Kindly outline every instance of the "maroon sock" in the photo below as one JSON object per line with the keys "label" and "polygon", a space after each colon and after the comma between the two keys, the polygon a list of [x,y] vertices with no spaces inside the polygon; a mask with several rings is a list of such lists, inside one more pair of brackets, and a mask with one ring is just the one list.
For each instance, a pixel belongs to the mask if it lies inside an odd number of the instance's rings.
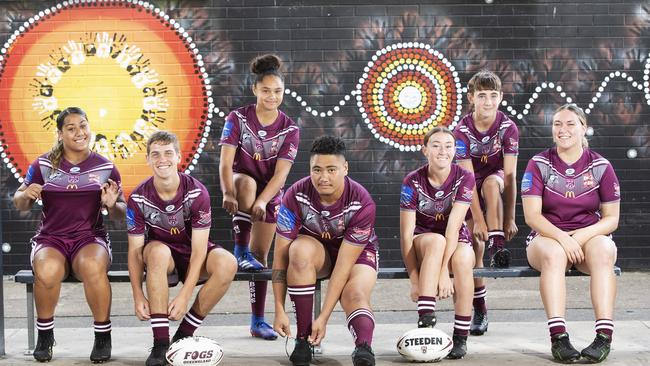
{"label": "maroon sock", "polygon": [[102,322],[94,321],[94,325],[93,323],[95,335],[99,333],[110,333],[111,331],[111,322],[112,321],[108,320]]}
{"label": "maroon sock", "polygon": [[566,322],[564,318],[562,317],[554,317],[548,319],[547,324],[549,329],[549,333],[552,340],[554,336],[555,336],[559,334],[567,332],[566,331]]}
{"label": "maroon sock", "polygon": [[154,342],[159,341],[169,343],[169,322],[167,314],[158,313],[156,314],[151,314],[150,321],[153,333]]}
{"label": "maroon sock", "polygon": [[503,231],[501,230],[494,230],[492,231],[488,231],[488,247],[493,250],[503,249],[505,245],[505,236]]}
{"label": "maroon sock", "polygon": [[470,328],[471,322],[471,316],[467,316],[457,315],[456,313],[454,320],[454,326],[453,335],[464,336],[468,336]]}
{"label": "maroon sock", "polygon": [[36,327],[38,331],[45,331],[54,329],[54,317],[49,317],[51,318],[37,318],[36,323]]}
{"label": "maroon sock", "polygon": [[192,336],[197,328],[201,325],[205,317],[200,315],[191,308],[186,314],[183,319],[179,326],[178,331],[182,336]]}
{"label": "maroon sock", "polygon": [[312,319],[313,311],[312,313],[314,297],[315,284],[310,285],[288,286],[287,290],[293,305],[296,316],[297,326],[297,338],[304,338],[310,335],[311,329]]}
{"label": "maroon sock", "polygon": [[487,309],[485,299],[486,293],[486,289],[485,285],[480,287],[476,287],[474,290],[473,306],[476,312],[477,311],[483,313],[487,313]]}
{"label": "maroon sock", "polygon": [[239,211],[234,215],[232,220],[233,224],[234,239],[235,245],[241,247],[248,248],[250,239],[251,226],[252,226],[249,214]]}
{"label": "maroon sock", "polygon": [[373,334],[375,326],[374,316],[369,309],[360,308],[352,312],[347,318],[347,326],[354,340],[356,347],[364,343],[370,346],[372,343]]}
{"label": "maroon sock", "polygon": [[604,334],[608,336],[611,344],[611,342],[613,338],[614,322],[610,319],[598,319],[595,323],[595,327],[596,333],[600,333]]}
{"label": "maroon sock", "polygon": [[268,281],[250,281],[249,284],[251,307],[253,316],[257,317],[264,318],[265,310],[265,302],[267,291]]}
{"label": "maroon sock", "polygon": [[418,316],[421,316],[425,314],[432,313],[435,311],[436,303],[436,299],[435,297],[423,296],[419,296],[417,302]]}

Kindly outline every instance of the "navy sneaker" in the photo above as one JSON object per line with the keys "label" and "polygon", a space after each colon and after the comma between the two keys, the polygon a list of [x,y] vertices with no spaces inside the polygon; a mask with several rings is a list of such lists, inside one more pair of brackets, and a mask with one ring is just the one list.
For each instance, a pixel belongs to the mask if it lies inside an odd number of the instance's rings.
{"label": "navy sneaker", "polygon": [[277,339],[278,335],[269,324],[263,320],[255,321],[252,325],[251,323],[250,332],[253,337],[260,338],[267,340],[273,340]]}
{"label": "navy sneaker", "polygon": [[249,272],[258,272],[263,270],[266,267],[260,263],[253,255],[250,251],[245,251],[237,258],[238,266],[239,270]]}

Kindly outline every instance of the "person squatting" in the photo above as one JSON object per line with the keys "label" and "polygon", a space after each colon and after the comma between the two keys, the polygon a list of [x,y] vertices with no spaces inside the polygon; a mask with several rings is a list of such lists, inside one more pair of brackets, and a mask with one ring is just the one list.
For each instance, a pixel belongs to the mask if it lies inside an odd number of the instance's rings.
{"label": "person squatting", "polygon": [[[103,219],[126,220],[128,232],[128,266],[136,318],[150,322],[153,340],[146,366],[166,365],[165,354],[173,341],[193,335],[213,308],[225,295],[237,270],[257,272],[268,268],[267,256],[273,243],[272,282],[275,309],[272,327],[264,318],[267,281],[250,282],[251,336],[267,340],[295,336],[295,347],[288,360],[296,366],[311,364],[314,346],[325,340],[328,321],[337,303],[343,307],[354,342],[352,361],[355,366],[376,365],[372,344],[375,322],[370,299],[377,277],[380,244],[375,231],[376,204],[367,190],[349,176],[345,141],[335,136],[321,136],[311,143],[308,175],[283,190],[299,149],[300,133],[298,125],[280,109],[285,86],[281,60],[276,55],[263,55],[251,61],[251,90],[257,102],[231,111],[225,120],[220,139],[221,152],[219,172],[223,209],[233,217],[234,254],[209,239],[212,217],[209,192],[199,180],[178,171],[181,155],[177,136],[164,130],[153,133],[146,143],[146,160],[152,175],[139,184],[126,201],[122,192],[120,175],[114,164],[90,149],[91,123],[82,108],[68,107],[58,114],[56,144],[31,164],[24,181],[12,199],[18,210],[29,211],[38,199],[43,202],[41,223],[31,242],[30,262],[33,270],[38,337],[33,359],[45,363],[53,358],[55,310],[63,280],[72,275],[81,281],[93,317],[94,343],[89,357],[93,363],[111,360],[111,288],[107,275],[112,259],[110,242]],[[447,358],[459,359],[468,354],[467,335],[483,335],[488,329],[485,283],[473,277],[473,268],[483,267],[484,250],[487,245],[490,267],[509,267],[512,255],[504,245],[515,236],[516,168],[520,136],[516,124],[498,109],[503,97],[500,78],[490,71],[480,71],[468,83],[470,110],[453,131],[435,126],[425,134],[421,150],[426,163],[403,178],[400,195],[400,247],[410,283],[410,299],[417,304],[417,327],[436,327],[436,302],[452,296],[454,303],[453,347]],[[613,271],[617,249],[611,235],[618,226],[621,188],[611,163],[589,147],[586,139],[587,121],[584,111],[573,103],[558,107],[552,116],[551,136],[555,144],[531,158],[521,179],[521,193],[525,221],[531,230],[526,240],[527,262],[541,273],[540,294],[547,315],[552,357],[559,362],[573,362],[581,358],[594,363],[605,360],[611,349],[616,282]],[[596,334],[592,343],[579,352],[570,342],[566,321],[566,269],[573,268],[590,275]],[[315,320],[312,313],[316,281],[330,279],[321,313]],[[295,310],[296,326],[294,334],[285,307],[287,292]],[[169,288],[181,282],[180,292],[170,301]],[[170,341],[169,320],[181,321]],[[197,285],[201,287],[191,304],[192,294]]]}

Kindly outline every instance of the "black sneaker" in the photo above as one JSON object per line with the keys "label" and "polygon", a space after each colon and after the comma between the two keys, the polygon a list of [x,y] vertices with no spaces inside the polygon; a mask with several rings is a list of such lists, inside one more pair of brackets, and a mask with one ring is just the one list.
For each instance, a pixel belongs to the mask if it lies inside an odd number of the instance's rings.
{"label": "black sneaker", "polygon": [[474,316],[470,328],[470,334],[479,336],[484,334],[488,329],[488,325],[489,325],[487,313],[474,310]]}
{"label": "black sneaker", "polygon": [[611,339],[608,335],[598,332],[593,342],[587,347],[581,351],[581,356],[593,363],[597,363],[601,362],[606,359],[610,352],[611,346]]}
{"label": "black sneaker", "polygon": [[158,342],[154,341],[154,344],[151,350],[151,352],[146,361],[145,366],[167,366],[166,353],[169,347],[169,342]]}
{"label": "black sneaker", "polygon": [[171,344],[172,344],[179,340],[187,337],[191,337],[193,335],[186,335],[182,334],[177,330],[173,337],[172,338]]}
{"label": "black sneaker", "polygon": [[436,326],[437,320],[435,313],[436,312],[431,312],[433,313],[427,313],[420,316],[418,322],[418,328],[432,328]]}
{"label": "black sneaker", "polygon": [[52,329],[47,331],[38,331],[38,335],[37,342],[36,346],[33,352],[34,359],[40,362],[49,362],[52,358],[52,347],[54,346],[55,342]]}
{"label": "black sneaker", "polygon": [[570,341],[568,333],[564,332],[559,334],[552,337],[552,349],[551,347],[552,354],[555,360],[562,363],[572,363],[580,359],[580,353],[572,345]]}
{"label": "black sneaker", "polygon": [[111,332],[103,332],[101,333],[95,333],[94,345],[90,355],[90,359],[92,363],[103,363],[108,361],[111,357],[112,344],[111,343]]}
{"label": "black sneaker", "polygon": [[295,343],[295,347],[290,357],[289,358],[294,366],[309,366],[312,359],[313,350],[313,346],[308,342],[306,338],[298,338]]}
{"label": "black sneaker", "polygon": [[447,355],[446,359],[462,359],[466,355],[467,351],[467,346],[466,344],[467,340],[467,336],[453,335],[452,340],[453,338],[453,347],[449,354]]}
{"label": "black sneaker", "polygon": [[373,352],[370,346],[365,342],[355,347],[355,348],[352,354],[353,366],[375,366],[375,357]]}
{"label": "black sneaker", "polygon": [[504,248],[500,248],[502,249],[497,249],[491,257],[490,266],[494,268],[509,268],[511,259],[511,254],[509,250]]}

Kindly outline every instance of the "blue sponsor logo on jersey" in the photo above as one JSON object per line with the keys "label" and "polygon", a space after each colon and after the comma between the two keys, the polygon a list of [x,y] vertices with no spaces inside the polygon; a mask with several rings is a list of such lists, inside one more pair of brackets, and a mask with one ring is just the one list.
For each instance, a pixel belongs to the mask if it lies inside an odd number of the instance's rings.
{"label": "blue sponsor logo on jersey", "polygon": [[30,165],[27,172],[25,180],[25,182],[27,185],[31,184],[34,172],[34,170],[33,166]]}
{"label": "blue sponsor logo on jersey", "polygon": [[233,122],[230,120],[226,120],[226,121],[223,127],[221,139],[225,139],[229,137],[232,131],[233,126]]}
{"label": "blue sponsor logo on jersey", "polygon": [[133,209],[131,208],[127,208],[126,216],[127,228],[129,230],[130,230],[134,229],[136,224],[135,221],[135,213]]}
{"label": "blue sponsor logo on jersey", "polygon": [[467,146],[463,141],[459,140],[457,140],[456,143],[456,155],[461,156],[462,156],[466,155],[467,151]]}
{"label": "blue sponsor logo on jersey", "polygon": [[289,209],[285,206],[281,205],[278,215],[277,222],[277,227],[279,231],[288,233],[294,230],[296,223],[296,215]]}
{"label": "blue sponsor logo on jersey", "polygon": [[400,203],[403,205],[408,205],[411,203],[414,193],[414,191],[410,186],[406,185],[402,185],[401,192]]}
{"label": "blue sponsor logo on jersey", "polygon": [[533,176],[531,172],[526,172],[523,176],[521,186],[521,191],[523,192],[527,192],[532,188],[533,182]]}

